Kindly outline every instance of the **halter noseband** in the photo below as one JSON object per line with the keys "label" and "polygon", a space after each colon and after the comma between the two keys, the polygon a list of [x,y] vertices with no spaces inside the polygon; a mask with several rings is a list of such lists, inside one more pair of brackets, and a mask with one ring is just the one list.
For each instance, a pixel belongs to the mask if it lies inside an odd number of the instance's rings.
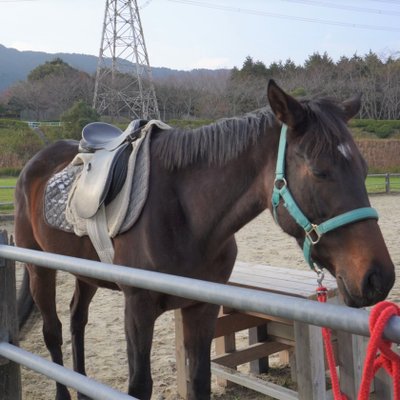
{"label": "halter noseband", "polygon": [[298,206],[289,190],[285,176],[285,165],[286,139],[287,125],[283,123],[281,131],[278,153],[276,168],[276,172],[272,197],[273,215],[276,223],[279,225],[277,214],[277,208],[282,198],[289,213],[299,226],[301,226],[305,233],[305,239],[303,245],[303,252],[305,259],[311,268],[315,270],[320,270],[315,265],[311,255],[312,246],[316,245],[324,234],[340,227],[346,225],[362,220],[369,219],[378,219],[378,213],[374,208],[368,207],[359,208],[339,215],[328,220],[318,225],[311,223]]}

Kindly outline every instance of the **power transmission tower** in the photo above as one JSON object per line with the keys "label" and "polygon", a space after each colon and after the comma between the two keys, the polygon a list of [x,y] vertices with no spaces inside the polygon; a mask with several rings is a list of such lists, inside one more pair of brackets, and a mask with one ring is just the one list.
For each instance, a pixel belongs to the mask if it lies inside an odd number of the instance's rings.
{"label": "power transmission tower", "polygon": [[154,118],[159,119],[159,111],[147,52],[138,8],[137,0],[106,0],[105,14],[96,76],[93,106],[100,114],[110,115],[111,117],[126,116],[130,118],[136,118],[149,119]]}

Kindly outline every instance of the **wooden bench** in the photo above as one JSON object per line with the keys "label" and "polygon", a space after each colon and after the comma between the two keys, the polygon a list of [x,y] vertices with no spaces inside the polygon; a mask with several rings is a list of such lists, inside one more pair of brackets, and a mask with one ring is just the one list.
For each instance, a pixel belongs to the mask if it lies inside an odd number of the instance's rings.
{"label": "wooden bench", "polygon": [[[215,356],[212,360],[212,373],[217,376],[222,384],[228,381],[247,387],[277,399],[290,399],[321,400],[331,398],[331,394],[326,389],[326,376],[322,335],[319,327],[266,315],[233,310],[221,307],[215,334]],[[316,272],[236,262],[228,284],[309,299],[316,300]],[[361,376],[361,363],[365,348],[365,339],[346,333],[337,333],[338,351],[337,357],[341,376],[341,384],[350,398],[354,398]],[[290,362],[292,369],[292,379],[297,382],[298,391],[291,390],[247,374],[241,373],[235,369],[239,365],[250,362],[250,372],[257,374],[268,371],[268,356],[280,352],[281,361]],[[185,399],[187,390],[186,360],[184,351],[180,310],[175,311],[178,392]],[[336,280],[327,273],[323,284],[328,288],[329,302],[338,302]],[[249,346],[237,351],[235,332],[249,329]]]}

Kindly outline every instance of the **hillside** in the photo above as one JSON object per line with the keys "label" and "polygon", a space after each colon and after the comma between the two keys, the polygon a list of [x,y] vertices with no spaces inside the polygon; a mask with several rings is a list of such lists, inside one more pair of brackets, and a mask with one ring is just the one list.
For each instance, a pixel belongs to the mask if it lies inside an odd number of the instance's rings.
{"label": "hillside", "polygon": [[[54,59],[58,57],[73,67],[91,74],[95,73],[97,64],[97,57],[90,55],[71,53],[58,53],[52,54],[43,52],[31,51],[20,51],[12,48],[8,48],[0,44],[0,93],[16,82],[21,80],[25,80],[30,71],[38,66]],[[161,67],[153,67],[152,71],[154,79],[159,79],[184,75],[195,76],[199,74],[204,75],[212,75],[219,74],[222,70],[202,70],[182,71]]]}

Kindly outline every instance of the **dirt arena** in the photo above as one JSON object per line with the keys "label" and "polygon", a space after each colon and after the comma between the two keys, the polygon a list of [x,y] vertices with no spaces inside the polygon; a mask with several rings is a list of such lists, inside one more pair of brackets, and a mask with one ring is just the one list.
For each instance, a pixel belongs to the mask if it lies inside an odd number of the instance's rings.
{"label": "dirt arena", "polygon": [[[123,328],[123,299],[120,293],[100,289],[92,302],[86,338],[86,359],[88,375],[121,391],[127,391],[127,366]],[[239,246],[238,260],[301,269],[307,269],[300,250],[291,238],[285,235],[273,222],[269,214],[265,213],[250,223],[237,234]],[[154,384],[153,399],[178,400],[176,393],[173,316],[171,311],[161,316],[157,322],[154,337],[152,356],[152,368]],[[375,196],[371,198],[372,205],[377,209],[380,215],[380,225],[399,276],[400,271],[400,196]],[[63,324],[65,365],[71,367],[71,353],[69,333],[69,317],[68,306],[73,292],[74,282],[72,277],[65,273],[58,273],[58,294],[57,298],[59,314]],[[23,368],[22,372],[23,400],[54,400],[55,383],[33,372]],[[41,328],[41,321],[36,321],[20,343],[21,347],[47,358],[48,354],[42,339]],[[213,379],[213,399],[241,399],[246,400],[265,399],[266,397],[238,387],[225,391],[217,386]],[[400,281],[397,282],[390,295],[390,299],[400,302]],[[0,223],[0,228],[12,232],[12,225]],[[76,399],[75,392],[72,397]]]}

